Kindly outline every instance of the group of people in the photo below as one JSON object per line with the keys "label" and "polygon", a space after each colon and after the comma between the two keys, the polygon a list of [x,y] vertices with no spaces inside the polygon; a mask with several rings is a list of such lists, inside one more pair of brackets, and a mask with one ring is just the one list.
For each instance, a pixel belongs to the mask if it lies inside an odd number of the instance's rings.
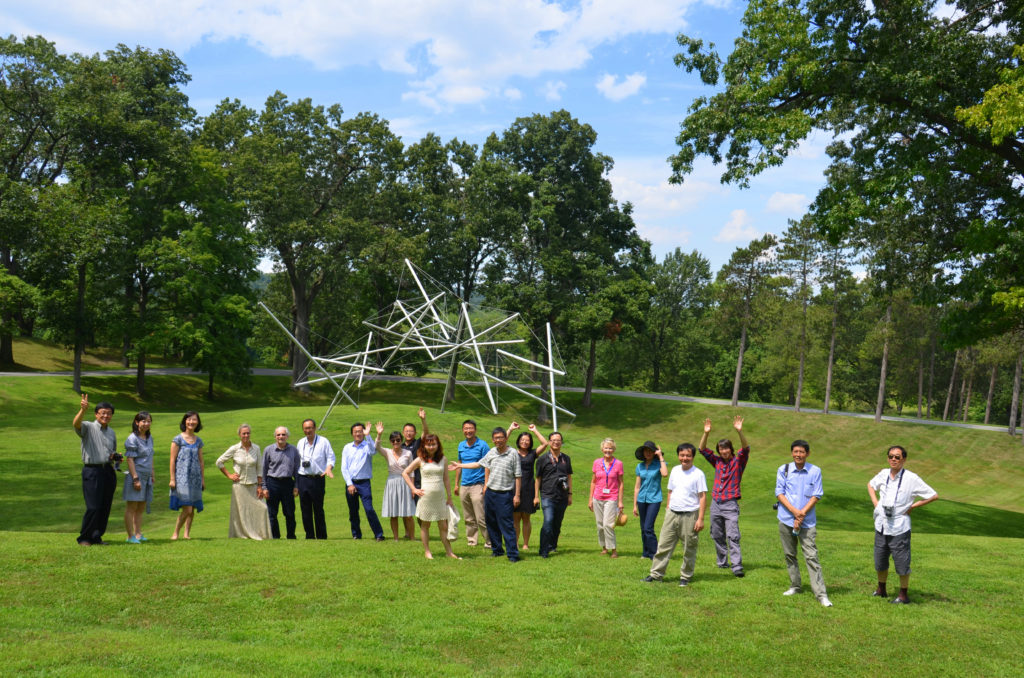
{"label": "group of people", "polygon": [[[411,422],[389,435],[389,448],[380,444],[384,423],[354,423],[350,429],[352,441],[343,447],[341,462],[352,538],[362,539],[360,504],[376,541],[385,541],[384,529],[374,507],[371,485],[374,454],[385,458],[389,469],[380,514],[389,521],[393,539],[413,539],[414,518],[418,519],[425,558],[432,559],[428,531],[435,522],[446,555],[458,559],[451,546],[459,519],[464,522],[467,546],[485,545],[493,555],[516,563],[530,547],[531,517],[540,507],[543,517],[538,552],[545,559],[557,550],[564,515],[572,500],[572,464],[559,431],[545,437],[533,423],[523,432],[518,422],[491,430],[491,445],[477,437],[476,421],[465,419],[455,461],[446,460],[440,439],[429,431],[424,409],[418,410],[423,436]],[[676,448],[679,465],[669,472],[662,450],[651,440],[637,448],[632,515],[639,517],[643,557],[653,560],[646,582],[662,581],[676,546],[684,544],[679,586],[688,586],[694,573],[699,535],[708,517],[718,568],[729,568],[736,577],[744,577],[739,526],[741,481],[751,453],[740,415],[732,421],[741,449],[723,437],[712,452],[706,445],[713,426],[706,418],[698,447],[686,442]],[[216,466],[232,484],[229,536],[254,539],[282,538],[277,514],[283,513],[286,539],[296,539],[295,501],[298,497],[306,539],[327,539],[324,505],[327,479],[333,479],[337,459],[329,440],[318,434],[314,419],[302,421],[303,437],[293,446],[286,426],[275,429],[275,443],[262,450],[253,442],[249,424],[238,426],[238,441],[217,458]],[[156,478],[153,462],[152,417],[146,412],[136,413],[121,456],[110,424],[115,408],[106,401],[95,406],[95,421],[82,421],[90,403],[84,393],[73,425],[82,442],[82,485],[86,508],[77,542],[83,545],[102,544],[122,460],[128,465],[124,481],[125,527],[129,544],[147,541],[142,529],[143,514],[150,512]],[[898,445],[888,449],[888,465],[867,483],[875,512],[875,567],[879,581],[873,595],[886,597],[889,560],[894,562],[901,588],[892,603],[907,604],[910,567],[910,512],[936,499],[938,494],[905,466],[907,451]],[[780,539],[790,581],[786,596],[803,592],[796,548],[802,549],[813,594],[823,606],[830,606],[817,553],[815,506],[823,495],[821,468],[809,463],[810,445],[803,439],[791,443],[792,461],[778,467],[775,490]],[[169,476],[170,508],[179,512],[171,539],[189,539],[195,513],[202,511],[205,482],[201,416],[192,410],[184,414],[170,448]],[[601,456],[593,462],[587,507],[594,513],[601,553],[618,558],[615,526],[625,522],[623,483],[625,472],[612,438],[601,442]],[[693,465],[698,451],[715,470],[710,503],[705,475]],[[657,539],[653,529],[663,500],[662,479],[668,477],[667,512]],[[452,496],[460,498],[461,517]]]}

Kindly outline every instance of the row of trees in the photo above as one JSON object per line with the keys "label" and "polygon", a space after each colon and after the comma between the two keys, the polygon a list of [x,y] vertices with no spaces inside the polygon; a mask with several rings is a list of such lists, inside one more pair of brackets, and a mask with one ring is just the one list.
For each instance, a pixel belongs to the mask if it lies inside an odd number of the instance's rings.
{"label": "row of trees", "polygon": [[[658,263],[636,231],[629,206],[615,203],[607,177],[612,160],[593,150],[597,134],[564,111],[522,118],[480,146],[430,135],[407,146],[374,114],[345,117],[340,106],[322,107],[275,92],[260,111],[226,100],[204,119],[195,115],[181,90],[189,75],[174,54],[123,47],[91,57],[61,55],[43,38],[3,40],[0,79],[3,172],[0,183],[0,363],[12,363],[12,334],[43,335],[75,347],[76,363],[86,343],[119,346],[143,393],[147,355],[174,354],[213,378],[244,379],[253,360],[289,360],[296,380],[306,362],[253,307],[258,298],[291,320],[297,338],[320,354],[364,334],[361,321],[393,301],[407,257],[462,297],[520,311],[536,337],[551,322],[570,364],[571,380],[586,386],[585,405],[595,384],[846,409],[914,407],[921,416],[981,419],[978,391],[986,391],[984,420],[1015,421],[1020,379],[1019,248],[1007,252],[1006,239],[1020,236],[1020,173],[1001,151],[976,143],[966,169],[963,149],[944,149],[931,120],[911,115],[929,110],[925,92],[911,97],[916,110],[898,115],[864,103],[865,78],[846,73],[852,93],[837,101],[835,67],[819,32],[843,19],[827,38],[838,45],[847,37],[871,58],[894,37],[884,34],[889,6],[854,13],[855,2],[779,3],[751,2],[745,33],[727,62],[684,35],[679,62],[725,90],[697,103],[685,123],[674,168],[680,181],[701,152],[721,161],[720,148],[729,141],[725,179],[738,182],[779,161],[814,125],[839,132],[828,184],[809,213],[778,239],[770,235],[737,250],[715,278],[703,255],[676,251]],[[941,98],[942,108],[962,102],[981,106],[950,114],[992,144],[1021,148],[1020,128],[984,127],[988,94],[1015,83],[1004,67],[975,68],[974,97]],[[915,36],[942,23],[930,15],[911,14]],[[974,39],[1002,40],[978,20],[967,33]],[[255,268],[260,255],[273,259],[277,272],[260,278]],[[1005,64],[1006,51],[989,45],[977,57]],[[785,60],[801,45],[811,52],[801,69]],[[992,186],[974,196],[975,172]],[[900,171],[917,145],[923,156]],[[885,54],[888,69],[902,57]]]}

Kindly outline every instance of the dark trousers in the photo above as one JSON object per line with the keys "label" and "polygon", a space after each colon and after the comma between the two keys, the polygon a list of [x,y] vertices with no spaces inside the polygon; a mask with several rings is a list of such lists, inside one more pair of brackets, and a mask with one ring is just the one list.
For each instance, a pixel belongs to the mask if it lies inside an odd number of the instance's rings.
{"label": "dark trousers", "polygon": [[321,476],[311,476],[299,475],[297,481],[302,521],[306,539],[326,539],[327,537],[324,509],[325,489],[325,478]]}
{"label": "dark trousers", "polygon": [[108,523],[112,502],[117,484],[114,468],[109,463],[101,466],[83,466],[81,475],[82,481],[82,491],[86,506],[86,510],[83,516],[80,533],[78,539],[79,543],[101,543]]}
{"label": "dark trousers", "polygon": [[293,496],[294,482],[292,478],[279,478],[267,477],[266,484],[268,492],[267,505],[272,537],[278,540],[281,536],[277,516],[279,504],[285,519],[287,539],[296,539],[295,532],[296,528],[294,494]]}
{"label": "dark trousers", "polygon": [[654,527],[660,508],[661,502],[648,503],[644,502],[637,502],[638,512],[641,524],[642,550],[642,557],[653,559],[658,550],[658,538],[655,532]]}
{"label": "dark trousers", "polygon": [[[519,555],[514,527],[513,516],[514,506],[513,499],[514,491],[504,491],[487,490],[484,494],[484,509],[486,525],[494,556],[508,555],[509,560],[514,561],[519,560]],[[504,539],[504,552],[502,548],[502,539]]]}
{"label": "dark trousers", "polygon": [[372,503],[371,479],[353,480],[352,484],[357,491],[351,494],[346,491],[346,497],[348,508],[352,535],[354,539],[362,539],[359,515],[359,504],[361,500],[368,523],[376,539],[383,539],[384,535],[382,527]]}
{"label": "dark trousers", "polygon": [[543,516],[543,523],[540,533],[540,543],[539,552],[541,556],[546,556],[552,551],[556,549],[563,519],[568,505],[566,498],[560,499],[541,497],[541,505]]}

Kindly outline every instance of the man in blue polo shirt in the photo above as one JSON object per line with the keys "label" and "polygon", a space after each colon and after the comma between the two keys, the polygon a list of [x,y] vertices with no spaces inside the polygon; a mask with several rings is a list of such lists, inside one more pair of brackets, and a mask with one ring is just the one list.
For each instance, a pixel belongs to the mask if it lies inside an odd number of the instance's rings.
{"label": "man in blue polo shirt", "polygon": [[782,465],[778,470],[776,479],[777,515],[779,522],[779,532],[791,585],[782,595],[789,596],[802,592],[801,578],[797,556],[797,543],[802,549],[812,591],[818,601],[825,607],[833,606],[827,596],[816,545],[816,522],[815,505],[823,495],[822,475],[820,469],[806,461],[810,451],[808,441],[796,440],[790,445],[793,462]]}
{"label": "man in blue polo shirt", "polygon": [[[475,547],[478,543],[478,535],[485,527],[484,488],[485,470],[478,467],[469,469],[456,469],[456,486],[454,493],[460,497],[466,531],[467,545]],[[463,422],[462,430],[465,438],[458,446],[458,461],[464,464],[479,462],[489,451],[490,445],[476,437],[476,421],[468,419]],[[485,544],[489,549],[491,545],[489,541]]]}

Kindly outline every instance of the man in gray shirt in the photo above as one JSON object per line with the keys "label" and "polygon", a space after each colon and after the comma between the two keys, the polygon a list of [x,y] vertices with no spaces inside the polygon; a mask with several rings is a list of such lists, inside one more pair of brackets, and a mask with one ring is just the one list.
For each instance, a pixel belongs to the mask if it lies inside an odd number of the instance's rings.
{"label": "man in gray shirt", "polygon": [[[522,472],[520,458],[516,451],[507,446],[507,434],[505,428],[497,427],[492,430],[492,441],[494,445],[479,462],[467,463],[452,463],[448,470],[480,468],[485,468],[484,508],[485,520],[492,547],[492,556],[499,557],[506,554],[510,562],[516,562],[520,560],[513,520],[513,512],[520,502],[521,478]],[[502,551],[502,538],[506,546]]]}
{"label": "man in gray shirt", "polygon": [[263,470],[262,474],[272,536],[275,540],[281,537],[277,516],[279,504],[285,518],[287,539],[296,539],[295,501],[298,491],[295,483],[300,463],[300,456],[296,447],[288,443],[289,432],[286,427],[278,427],[275,431],[275,444],[265,448],[263,459]]}
{"label": "man in gray shirt", "polygon": [[81,395],[80,408],[73,420],[73,427],[81,439],[82,467],[82,490],[86,505],[86,511],[83,517],[78,543],[83,546],[108,545],[102,538],[106,529],[117,482],[112,462],[116,452],[116,435],[108,426],[115,410],[109,402],[101,402],[94,408],[95,422],[81,421],[89,405],[87,393]]}

